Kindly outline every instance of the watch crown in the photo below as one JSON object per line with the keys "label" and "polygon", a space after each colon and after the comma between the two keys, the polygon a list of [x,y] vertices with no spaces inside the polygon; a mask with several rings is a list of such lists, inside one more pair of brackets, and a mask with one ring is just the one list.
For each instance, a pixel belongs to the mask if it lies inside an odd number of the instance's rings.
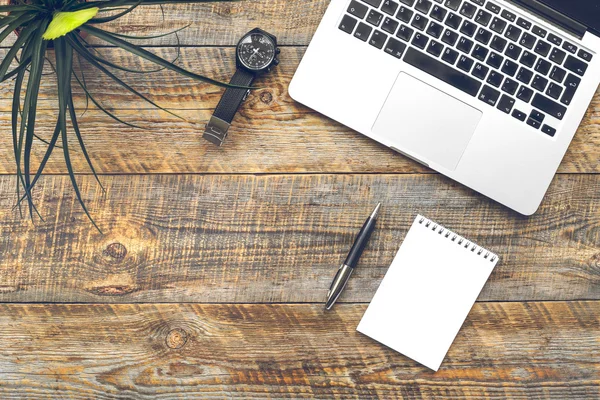
{"label": "watch crown", "polygon": [[275,66],[279,65],[280,61],[279,59],[275,59],[273,63],[274,66],[275,64]]}
{"label": "watch crown", "polygon": [[276,54],[280,54],[281,51],[280,48],[277,48],[276,50]]}

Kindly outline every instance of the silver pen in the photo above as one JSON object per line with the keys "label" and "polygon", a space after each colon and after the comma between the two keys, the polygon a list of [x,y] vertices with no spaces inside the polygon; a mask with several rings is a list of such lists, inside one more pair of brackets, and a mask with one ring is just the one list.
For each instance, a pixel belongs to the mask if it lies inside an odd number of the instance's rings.
{"label": "silver pen", "polygon": [[365,222],[357,236],[353,245],[346,259],[337,272],[328,292],[326,302],[325,309],[330,310],[344,289],[365,248],[374,229],[381,204],[380,202],[375,209]]}

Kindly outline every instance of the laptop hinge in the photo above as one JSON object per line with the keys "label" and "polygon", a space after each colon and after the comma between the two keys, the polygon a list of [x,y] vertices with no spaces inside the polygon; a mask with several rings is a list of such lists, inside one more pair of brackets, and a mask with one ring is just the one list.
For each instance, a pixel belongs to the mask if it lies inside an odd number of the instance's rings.
{"label": "laptop hinge", "polygon": [[546,20],[576,36],[581,39],[587,31],[587,27],[548,6],[537,0],[508,0],[517,5],[522,7]]}

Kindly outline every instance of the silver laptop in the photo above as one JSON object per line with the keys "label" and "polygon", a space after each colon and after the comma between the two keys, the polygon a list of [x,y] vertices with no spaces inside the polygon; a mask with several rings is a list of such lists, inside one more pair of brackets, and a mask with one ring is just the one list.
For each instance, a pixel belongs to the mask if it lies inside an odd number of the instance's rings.
{"label": "silver laptop", "polygon": [[314,37],[289,87],[289,93],[296,100],[357,131],[525,215],[531,215],[537,210],[600,82],[600,2],[585,0],[523,0],[515,1],[489,0],[332,0]]}

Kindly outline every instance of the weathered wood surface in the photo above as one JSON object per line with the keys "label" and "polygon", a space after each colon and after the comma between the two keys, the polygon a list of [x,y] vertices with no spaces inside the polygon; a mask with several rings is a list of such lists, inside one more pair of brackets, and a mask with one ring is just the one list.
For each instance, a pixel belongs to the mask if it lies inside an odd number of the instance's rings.
{"label": "weathered wood surface", "polygon": [[[158,111],[101,75],[87,73],[86,78],[90,89],[105,106],[124,119],[145,129],[130,128],[115,121],[93,107],[79,119],[89,151],[99,173],[287,173],[324,172],[397,173],[432,172],[424,167],[294,102],[287,93],[287,88],[304,50],[293,47],[283,49],[281,65],[260,83],[263,87],[251,94],[235,121],[225,147],[219,149],[200,138],[203,130],[223,90],[163,71],[148,75],[124,74],[123,78],[164,107],[173,110],[187,120],[180,120],[164,112]],[[559,170],[563,173],[600,173],[600,93],[594,100]],[[220,48],[187,48],[182,50],[181,64],[191,70],[225,81],[234,73],[234,49]],[[10,83],[0,84],[0,132],[5,132],[0,138],[0,174],[14,174],[10,114],[12,93]],[[38,127],[39,135],[48,139],[53,130],[56,118],[53,108],[56,88],[53,79],[47,76],[42,89]],[[141,62],[117,49],[100,49],[108,58],[119,64],[133,68],[149,68],[149,64]],[[47,173],[66,173],[61,151],[47,165]],[[73,161],[77,172],[88,173],[84,158],[75,155]],[[38,161],[46,149],[43,143],[35,142],[34,163]],[[166,58],[174,58],[177,52],[171,48],[152,49]],[[76,103],[83,112],[85,100],[81,89],[76,90]]]}
{"label": "weathered wood surface", "polygon": [[[123,176],[102,178],[108,192],[104,196],[90,176],[81,179],[83,195],[104,236],[100,235],[86,219],[73,194],[67,177],[47,177],[41,182],[37,198],[47,222],[37,222],[35,227],[11,208],[15,197],[5,195],[0,202],[0,301],[31,302],[322,302],[334,271],[341,262],[366,216],[378,201],[383,202],[383,214],[363,259],[341,300],[348,302],[369,302],[415,215],[420,212],[500,254],[501,260],[479,300],[549,300],[600,299],[600,175],[558,175],[537,215],[527,219],[439,175],[197,176]],[[0,178],[0,194],[14,191],[14,177]]]}
{"label": "weathered wood surface", "polygon": [[205,398],[315,398],[390,399],[394,398],[417,399],[461,398],[468,399],[597,399],[600,395],[600,302],[509,303],[476,304],[450,350],[440,371],[436,374],[354,331],[365,309],[365,305],[341,305],[327,313],[318,305],[0,305],[0,340],[5,344],[0,351],[0,393],[3,398],[77,398],[180,399],[201,396]]}

